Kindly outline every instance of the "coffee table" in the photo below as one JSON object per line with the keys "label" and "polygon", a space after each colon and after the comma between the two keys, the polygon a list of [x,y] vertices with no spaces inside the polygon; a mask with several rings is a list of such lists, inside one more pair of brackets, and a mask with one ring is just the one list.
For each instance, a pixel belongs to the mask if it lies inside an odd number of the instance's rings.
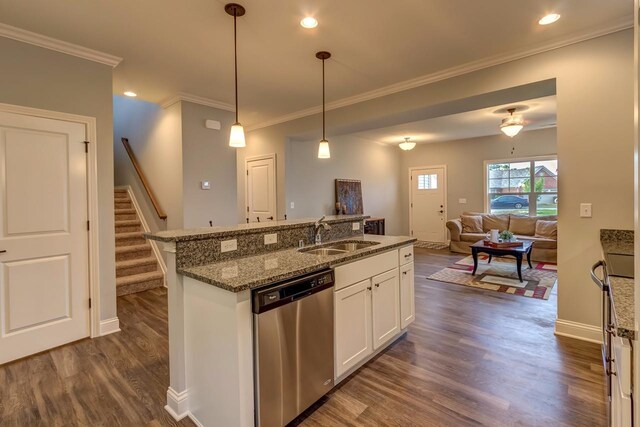
{"label": "coffee table", "polygon": [[515,257],[517,265],[517,271],[520,282],[523,282],[521,270],[523,256],[526,255],[529,268],[533,268],[531,262],[531,253],[533,246],[533,241],[522,241],[523,245],[519,247],[496,248],[496,247],[485,246],[483,239],[471,245],[471,248],[474,264],[472,275],[475,275],[478,265],[478,253],[485,253],[489,255],[488,263],[490,263],[493,256],[503,257],[504,256],[511,256]]}

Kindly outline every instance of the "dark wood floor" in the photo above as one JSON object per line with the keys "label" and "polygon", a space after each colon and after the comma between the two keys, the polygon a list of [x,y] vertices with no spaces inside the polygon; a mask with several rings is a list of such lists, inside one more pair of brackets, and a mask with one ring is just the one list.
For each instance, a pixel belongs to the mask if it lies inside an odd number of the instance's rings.
{"label": "dark wood floor", "polygon": [[[553,336],[556,302],[554,293],[549,301],[539,300],[430,281],[425,277],[462,257],[443,251],[416,249],[416,297],[417,319],[406,336],[346,380],[311,411],[296,421],[303,426],[464,426],[468,425],[585,426],[605,426],[605,391],[598,345]],[[85,340],[0,367],[0,425],[5,426],[120,426],[193,426],[188,420],[177,423],[164,411],[168,374],[166,291],[157,289],[118,298],[118,311],[122,332],[93,340]]]}

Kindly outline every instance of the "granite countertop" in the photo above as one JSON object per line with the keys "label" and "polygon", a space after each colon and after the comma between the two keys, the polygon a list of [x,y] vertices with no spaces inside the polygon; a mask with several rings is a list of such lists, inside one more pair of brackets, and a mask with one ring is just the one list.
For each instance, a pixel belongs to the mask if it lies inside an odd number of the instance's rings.
{"label": "granite countertop", "polygon": [[[224,226],[206,227],[190,229],[186,229],[168,230],[155,233],[148,233],[144,236],[149,239],[164,242],[172,242],[198,240],[255,233],[268,229],[270,232],[293,228],[313,225],[319,218],[302,218],[304,219],[281,220]],[[361,221],[370,217],[367,215],[326,215],[325,220],[328,224],[353,221]]]}
{"label": "granite countertop", "polygon": [[[615,276],[608,276],[608,281],[612,303],[612,312],[617,335],[624,338],[634,340],[636,335],[635,316],[634,279]],[[632,230],[601,230],[601,242],[604,258],[611,254],[634,255],[634,235]]]}
{"label": "granite countertop", "polygon": [[305,274],[336,266],[336,265],[393,249],[413,243],[417,240],[411,237],[401,236],[389,236],[365,235],[361,237],[342,239],[331,243],[350,241],[376,242],[378,244],[353,252],[327,256],[317,255],[301,252],[296,248],[287,249],[254,256],[241,258],[194,267],[190,267],[176,270],[180,274],[221,288],[233,292],[240,292],[248,289],[252,289]]}

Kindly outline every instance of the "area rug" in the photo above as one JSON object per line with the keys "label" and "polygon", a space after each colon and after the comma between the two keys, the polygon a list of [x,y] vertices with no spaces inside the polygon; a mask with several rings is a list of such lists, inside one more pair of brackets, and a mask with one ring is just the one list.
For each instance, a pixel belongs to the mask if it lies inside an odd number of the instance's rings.
{"label": "area rug", "polygon": [[493,258],[490,264],[488,263],[489,255],[478,255],[478,268],[476,275],[472,275],[473,267],[473,257],[469,256],[457,262],[451,266],[443,269],[427,277],[429,279],[477,288],[512,294],[527,297],[547,300],[557,282],[557,265],[552,263],[532,262],[533,269],[523,260],[522,270],[523,282],[521,283],[518,278],[515,259],[509,258]]}

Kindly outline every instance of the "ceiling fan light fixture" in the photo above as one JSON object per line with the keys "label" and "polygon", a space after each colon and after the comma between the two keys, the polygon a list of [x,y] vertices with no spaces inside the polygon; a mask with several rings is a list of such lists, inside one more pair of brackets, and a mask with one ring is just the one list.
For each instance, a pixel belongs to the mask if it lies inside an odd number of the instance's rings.
{"label": "ceiling fan light fixture", "polygon": [[238,82],[237,49],[237,34],[236,21],[237,17],[243,16],[246,12],[244,7],[235,3],[230,3],[225,5],[225,12],[233,17],[234,21],[234,55],[235,99],[235,122],[231,128],[229,142],[229,146],[235,148],[242,148],[246,146],[244,130],[238,119]]}
{"label": "ceiling fan light fixture", "polygon": [[502,122],[500,126],[500,130],[507,136],[512,138],[518,134],[522,130],[524,126],[524,122],[522,116],[514,116],[515,108],[511,108],[507,110],[510,114],[510,116],[502,120]]}
{"label": "ceiling fan light fixture", "polygon": [[405,151],[408,151],[413,149],[416,145],[416,143],[410,141],[410,137],[404,137],[405,141],[399,144],[399,148],[400,148]]}

